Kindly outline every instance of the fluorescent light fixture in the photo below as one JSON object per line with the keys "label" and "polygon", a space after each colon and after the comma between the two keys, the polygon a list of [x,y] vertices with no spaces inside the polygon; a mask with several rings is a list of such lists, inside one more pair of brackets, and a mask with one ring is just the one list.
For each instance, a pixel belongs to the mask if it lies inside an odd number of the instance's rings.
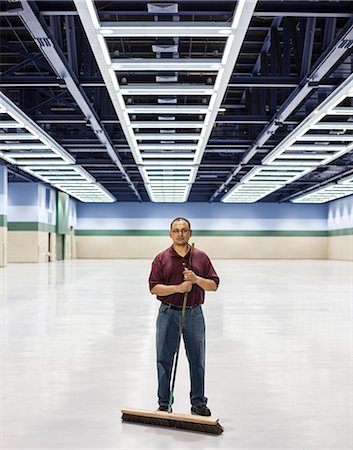
{"label": "fluorescent light fixture", "polygon": [[353,108],[351,107],[336,107],[336,108],[329,110],[328,115],[345,115],[343,116],[349,115],[353,115]]}
{"label": "fluorescent light fixture", "polygon": [[70,180],[72,181],[59,180],[58,182],[52,183],[56,186],[63,186],[67,188],[78,187],[82,187],[91,185],[91,183],[85,180],[80,181],[82,182]]}
{"label": "fluorescent light fixture", "polygon": [[194,144],[185,144],[179,143],[177,144],[140,144],[139,146],[139,150],[190,150],[196,150],[197,146]]}
{"label": "fluorescent light fixture", "polygon": [[197,140],[200,138],[200,134],[196,134],[190,133],[191,134],[183,133],[175,133],[171,134],[157,133],[152,133],[148,134],[135,134],[136,139],[139,140]]}
{"label": "fluorescent light fixture", "polygon": [[63,175],[61,176],[68,175],[72,175],[73,173],[72,171],[68,171],[64,170],[61,171],[57,170],[50,170],[50,167],[47,167],[46,170],[40,169],[37,170],[36,167],[28,167],[28,166],[23,169],[25,170],[30,170],[34,172],[35,171],[38,175],[45,176],[50,176],[47,178],[52,178],[53,175]]}
{"label": "fluorescent light fixture", "polygon": [[234,186],[221,200],[223,202],[228,203],[251,202],[255,202],[265,197],[275,191],[283,187],[283,184],[269,183],[263,183],[261,188],[257,185],[253,185],[250,183],[243,184],[241,183]]}
{"label": "fluorescent light fixture", "polygon": [[193,167],[197,166],[194,162],[181,160],[175,159],[177,160],[165,159],[164,159],[160,157],[160,158],[150,161],[148,159],[143,161],[143,165],[140,166],[141,170],[144,167],[148,168],[150,166],[159,166],[163,167],[178,166],[182,166]]}
{"label": "fluorescent light fixture", "polygon": [[180,185],[182,187],[178,188],[179,185],[168,185],[165,184],[160,186],[154,185],[156,186],[150,185],[151,190],[155,193],[175,193],[182,194],[185,192],[185,188],[184,185]]}
{"label": "fluorescent light fixture", "polygon": [[137,105],[133,106],[129,106],[125,108],[129,114],[162,114],[166,113],[179,114],[206,114],[208,110],[208,107],[189,106],[179,105],[170,106],[150,105]]}
{"label": "fluorescent light fixture", "polygon": [[286,151],[323,151],[321,150],[328,151],[339,151],[346,150],[347,146],[343,145],[321,145],[323,144],[317,145],[313,145],[307,144],[309,145],[294,145],[290,147],[286,148]]}
{"label": "fluorescent light fixture", "polygon": [[152,122],[136,121],[135,122],[131,122],[131,127],[134,128],[149,128],[160,129],[173,128],[171,129],[178,128],[201,128],[204,124],[204,122],[182,121],[171,121],[173,122],[165,121],[156,121]]}
{"label": "fluorescent light fixture", "polygon": [[[58,158],[57,154],[48,152],[47,153],[23,152],[8,152],[4,155],[11,157],[12,158],[24,158],[28,159],[35,158]],[[43,164],[43,160],[41,163]]]}
{"label": "fluorescent light fixture", "polygon": [[[51,174],[49,175],[45,174],[45,178],[49,179],[54,182],[64,180],[62,181],[73,182],[71,181],[80,182],[88,182],[79,174],[77,174],[70,172],[68,174],[64,175],[60,172],[59,171],[60,174],[55,175]],[[40,174],[44,175],[41,171]]]}
{"label": "fluorescent light fixture", "polygon": [[302,160],[309,159],[307,160],[313,159],[324,160],[329,159],[323,154],[316,154],[312,153],[308,154],[298,153],[284,153],[277,157],[275,163],[279,162],[283,159],[295,159],[293,160],[300,159],[304,159]]}
{"label": "fluorescent light fixture", "polygon": [[323,123],[319,123],[312,126],[311,125],[311,129],[326,129],[331,130],[336,129],[343,130],[347,129],[348,130],[353,130],[353,123],[351,122],[332,122],[330,123],[327,122]]}
{"label": "fluorescent light fixture", "polygon": [[[41,128],[31,119],[14,103],[2,93],[0,91],[0,104],[13,119],[24,128],[28,130],[30,134],[24,133],[18,133],[19,139],[17,140],[25,140],[32,139],[41,140],[45,144],[39,144],[35,143],[31,144],[27,143],[13,144],[0,144],[0,150],[45,150],[49,147],[56,153],[58,157],[67,164],[74,163],[74,158]],[[7,140],[17,138],[11,138],[16,134],[8,134],[9,138]],[[32,134],[33,138],[28,137]]]}
{"label": "fluorescent light fixture", "polygon": [[19,140],[17,141],[26,140],[38,140],[39,136],[28,133],[0,133],[0,140]]}
{"label": "fluorescent light fixture", "polygon": [[[148,177],[142,170],[152,167],[182,166],[191,170],[191,182],[193,181],[206,144],[223,97],[256,3],[250,0],[249,4],[238,2],[235,11],[236,21],[233,20],[232,30],[229,23],[177,22],[110,22],[103,23],[97,30],[91,20],[99,20],[95,9],[88,13],[85,2],[74,0],[77,9],[94,54],[96,54],[99,68],[105,81],[116,112],[136,162],[145,182]],[[222,36],[227,39],[223,59],[227,67],[223,66],[221,58],[189,58],[177,59],[173,58],[139,59],[113,59],[109,65],[99,50],[102,46],[103,36],[136,37],[148,36],[155,38],[159,36],[176,37],[180,36],[193,37]],[[199,71],[207,73],[222,71],[224,79],[219,78],[219,92],[214,96],[214,86],[186,85],[168,85],[151,87],[142,85],[120,86],[118,91],[122,97],[126,95],[191,95],[211,95],[210,104],[206,107],[191,105],[126,105],[123,98],[118,101],[116,97],[117,91],[111,84],[112,75],[107,75],[110,68],[119,71],[157,71],[156,81],[169,83],[177,81],[177,76],[171,77],[161,76],[160,72]],[[197,129],[202,129],[202,136],[178,136],[178,133],[167,133],[163,136],[145,136],[141,132],[143,128],[156,130]],[[173,120],[163,119],[154,122],[136,121],[131,123],[130,114],[162,115],[173,115]],[[206,120],[197,123],[176,121],[177,114],[204,115]],[[190,139],[198,143],[192,147],[180,147],[177,141],[189,141]],[[142,142],[156,140],[159,144],[147,146],[137,144],[137,139]],[[185,186],[183,202],[187,197],[192,184]],[[139,128],[141,135],[135,135],[134,130]],[[168,149],[174,152],[159,152]],[[180,150],[195,150],[184,153]],[[177,175],[168,175],[175,180]],[[238,20],[239,27],[233,28]],[[169,146],[168,141],[177,143]],[[142,153],[149,149],[152,153]],[[151,192],[148,187],[148,192],[151,197]]]}
{"label": "fluorescent light fixture", "polygon": [[147,159],[145,158],[152,159],[150,158],[163,159],[193,159],[195,155],[190,153],[176,153],[172,152],[174,153],[142,153],[141,155],[142,159]]}
{"label": "fluorescent light fixture", "polygon": [[29,165],[27,166],[23,166],[21,169],[28,172],[35,176],[41,177],[42,179],[47,177],[51,178],[56,175],[61,176],[80,176],[84,179],[88,181],[95,182],[95,179],[87,172],[81,167],[77,165],[53,165],[47,166],[49,165],[33,166]]}
{"label": "fluorescent light fixture", "polygon": [[38,160],[32,159],[31,160],[23,159],[25,160],[19,159],[16,160],[17,165],[21,166],[28,165],[34,166],[35,165],[41,165],[45,164],[49,166],[50,165],[62,165],[64,166],[68,164],[66,162],[59,159],[52,160],[50,159],[39,158]]}
{"label": "fluorescent light fixture", "polygon": [[118,22],[102,22],[100,31],[103,35],[123,37],[174,37],[172,38],[181,37],[219,37],[219,35],[230,35],[232,32],[228,23],[210,22],[190,22],[182,21],[174,22],[170,21],[156,22],[152,21],[148,22]]}
{"label": "fluorescent light fixture", "polygon": [[302,160],[297,160],[293,158],[291,162],[291,160],[281,159],[279,158],[274,160],[268,165],[275,166],[292,166],[295,164],[302,167],[314,167],[314,168],[321,164],[321,162],[319,165],[319,161],[312,161],[301,159]]}
{"label": "fluorescent light fixture", "polygon": [[174,175],[169,175],[171,176],[163,175],[149,175],[149,177],[148,177],[150,182],[163,182],[168,181],[166,182],[173,181],[177,182],[179,181],[183,181],[187,182],[189,177],[189,175],[183,175],[185,176],[178,175],[180,176]]}
{"label": "fluorescent light fixture", "polygon": [[0,150],[45,150],[49,149],[49,146],[45,144],[33,144],[23,143],[17,144],[10,143],[12,144],[0,144]]}
{"label": "fluorescent light fixture", "polygon": [[273,175],[274,179],[273,181],[276,182],[276,177],[287,177],[287,183],[292,182],[299,178],[303,176],[310,171],[310,168],[305,167],[305,168],[297,166],[288,167],[285,168],[273,166],[264,166],[256,167],[250,170],[241,180],[242,184],[250,182],[255,183],[258,177],[269,175]]}
{"label": "fluorescent light fixture", "polygon": [[345,186],[342,183],[341,185],[335,184],[332,184],[300,196],[290,200],[294,203],[324,203],[353,194],[353,184]]}
{"label": "fluorescent light fixture", "polygon": [[345,177],[337,181],[339,184],[343,184],[352,183],[353,186],[353,174],[346,177]]}
{"label": "fluorescent light fixture", "polygon": [[23,128],[24,126],[25,125],[21,122],[13,121],[1,121],[0,124],[0,128],[4,129],[17,128]]}
{"label": "fluorescent light fixture", "polygon": [[200,85],[189,85],[185,84],[177,85],[174,84],[158,86],[159,85],[146,85],[132,84],[127,86],[121,86],[120,90],[123,95],[146,95],[150,96],[155,95],[194,95],[199,96],[206,95],[211,95],[215,92],[212,86]]}
{"label": "fluorescent light fixture", "polygon": [[302,136],[297,138],[297,141],[333,141],[331,142],[340,141],[344,141],[353,142],[353,134],[349,135],[345,135],[345,134],[341,135],[323,134],[312,134],[310,135],[306,134]]}
{"label": "fluorescent light fixture", "polygon": [[110,66],[113,70],[120,71],[169,71],[167,72],[174,71],[218,71],[222,66],[220,59],[210,59],[202,58],[198,59],[194,58],[184,58],[180,59],[166,58],[155,59],[147,58],[146,59],[140,58],[134,58],[124,59],[113,59]]}

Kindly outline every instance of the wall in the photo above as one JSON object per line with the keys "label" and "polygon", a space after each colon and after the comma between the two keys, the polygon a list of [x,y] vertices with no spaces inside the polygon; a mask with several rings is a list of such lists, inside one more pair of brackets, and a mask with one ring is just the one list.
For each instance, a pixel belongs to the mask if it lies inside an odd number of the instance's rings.
{"label": "wall", "polygon": [[7,187],[8,183],[7,178],[7,169],[5,165],[0,165],[0,267],[6,266],[7,262],[7,205],[8,191]]}
{"label": "wall", "polygon": [[329,232],[328,243],[328,258],[330,259],[353,260],[353,196],[349,196],[329,203],[328,208],[328,228]]}
{"label": "wall", "polygon": [[68,227],[67,234],[65,240],[65,259],[76,259],[77,255],[77,250],[75,230],[77,218],[76,215],[76,209],[77,201],[70,196],[68,207]]}
{"label": "wall", "polygon": [[138,204],[134,203],[92,204],[77,203],[77,230],[76,228],[78,258],[151,258],[163,249],[170,245],[168,231],[171,219],[180,216],[189,217],[194,231],[192,241],[214,258],[288,258],[327,259],[327,205],[275,204],[271,203],[251,204],[225,204],[221,203],[209,204],[200,203],[180,204],[156,204],[152,203]]}
{"label": "wall", "polygon": [[[9,183],[8,188],[8,262],[44,262],[48,261],[50,256],[48,252],[49,246],[49,233],[55,233],[56,211],[55,190],[48,188],[40,183]],[[55,250],[55,244],[53,239],[51,239],[52,244],[51,249],[51,259],[54,260]]]}

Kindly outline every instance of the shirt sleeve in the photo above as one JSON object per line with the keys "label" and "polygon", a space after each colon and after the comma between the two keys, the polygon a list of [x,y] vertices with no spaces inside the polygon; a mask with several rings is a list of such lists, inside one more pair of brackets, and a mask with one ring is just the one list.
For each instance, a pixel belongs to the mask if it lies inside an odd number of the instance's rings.
{"label": "shirt sleeve", "polygon": [[218,288],[219,285],[219,281],[220,282],[219,278],[208,256],[205,254],[206,261],[205,262],[205,275],[203,276],[204,278],[214,280]]}
{"label": "shirt sleeve", "polygon": [[150,292],[154,286],[158,284],[164,284],[163,281],[163,277],[160,260],[157,256],[152,263],[149,279],[149,284]]}

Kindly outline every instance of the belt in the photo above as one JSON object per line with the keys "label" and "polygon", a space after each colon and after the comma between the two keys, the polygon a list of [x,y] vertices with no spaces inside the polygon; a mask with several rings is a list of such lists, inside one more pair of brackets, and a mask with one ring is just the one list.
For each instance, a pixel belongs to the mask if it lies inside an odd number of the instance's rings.
{"label": "belt", "polygon": [[[171,309],[178,310],[182,310],[182,306],[178,306],[167,302],[163,302],[163,304],[168,306],[170,310]],[[186,306],[186,309],[190,310],[198,306],[201,306],[198,304],[196,305],[190,306]]]}

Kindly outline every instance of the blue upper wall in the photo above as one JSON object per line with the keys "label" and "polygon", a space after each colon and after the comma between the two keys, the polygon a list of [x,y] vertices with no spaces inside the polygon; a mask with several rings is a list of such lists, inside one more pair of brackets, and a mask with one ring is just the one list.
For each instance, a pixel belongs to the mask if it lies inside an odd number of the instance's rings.
{"label": "blue upper wall", "polygon": [[106,218],[110,217],[151,218],[156,217],[172,219],[179,216],[190,218],[242,218],[246,217],[251,218],[275,218],[279,217],[294,218],[302,218],[327,219],[327,214],[328,206],[324,204],[316,205],[282,203],[284,204],[272,203],[240,204],[206,203],[182,203],[184,204],[166,203],[161,204],[153,203],[125,203],[93,204],[77,202],[77,214],[79,218],[99,217]]}
{"label": "blue upper wall", "polygon": [[93,204],[77,203],[77,229],[87,230],[141,229],[168,229],[170,222],[173,218],[181,216],[189,219],[194,230],[205,230],[209,229],[216,230],[307,230],[327,230],[327,205],[322,205],[262,203],[255,204],[191,203],[178,204],[132,203]]}
{"label": "blue upper wall", "polygon": [[349,196],[329,203],[328,206],[328,229],[331,230],[348,229],[353,228],[353,196]]}

